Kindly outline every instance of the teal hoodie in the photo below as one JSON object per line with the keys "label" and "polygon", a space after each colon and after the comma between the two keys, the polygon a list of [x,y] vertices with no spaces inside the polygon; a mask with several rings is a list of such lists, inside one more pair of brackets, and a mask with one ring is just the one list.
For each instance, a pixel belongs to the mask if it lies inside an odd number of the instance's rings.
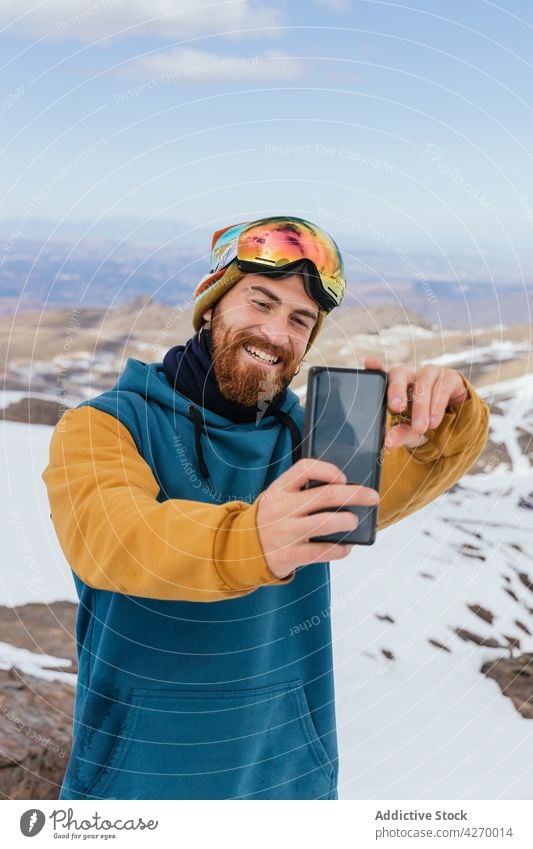
{"label": "teal hoodie", "polygon": [[[90,587],[73,573],[80,602],[76,633],[79,665],[72,750],[59,799],[336,799],[338,767],[331,640],[329,563],[297,568],[294,580],[284,585],[263,586],[241,597],[208,603],[148,599]],[[234,423],[204,408],[201,434],[189,409],[192,402],[169,385],[161,364],[145,364],[131,358],[114,388],[85,403],[119,419],[129,431],[160,486],[158,501],[177,498],[220,504],[234,499],[250,503],[293,462],[291,427],[274,415],[265,415],[255,423]],[[304,410],[291,390],[281,408],[302,431]],[[211,489],[202,477],[200,452],[209,471]]]}

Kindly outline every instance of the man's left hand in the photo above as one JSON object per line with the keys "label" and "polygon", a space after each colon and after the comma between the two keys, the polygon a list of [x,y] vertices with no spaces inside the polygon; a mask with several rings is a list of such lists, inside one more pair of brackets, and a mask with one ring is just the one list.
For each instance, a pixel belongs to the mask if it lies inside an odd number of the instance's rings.
{"label": "man's left hand", "polygon": [[[427,430],[437,428],[442,421],[448,405],[462,403],[470,397],[459,372],[433,365],[427,365],[417,370],[413,366],[403,365],[391,368],[388,372],[388,407],[392,414],[404,414],[408,420],[404,423],[396,424],[388,431],[385,442],[386,448],[393,449],[402,446],[415,448],[425,443],[427,439],[424,435]],[[376,357],[366,357],[364,365],[366,369],[378,369],[386,371],[382,362]]]}

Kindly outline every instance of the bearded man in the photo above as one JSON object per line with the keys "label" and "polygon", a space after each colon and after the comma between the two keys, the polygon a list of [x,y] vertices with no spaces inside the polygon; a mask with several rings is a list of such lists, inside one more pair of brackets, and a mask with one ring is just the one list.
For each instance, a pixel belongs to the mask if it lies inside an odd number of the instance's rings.
{"label": "bearded man", "polygon": [[[329,312],[340,305],[346,288],[342,258],[332,237],[304,219],[279,216],[222,228],[212,238],[212,268],[198,285],[194,298],[192,339],[171,349],[160,364],[130,359],[114,388],[66,412],[52,435],[49,464],[44,472],[56,532],[72,570],[80,602],[77,623],[79,669],[71,755],[59,797],[63,799],[337,799],[338,764],[330,617],[318,614],[330,606],[331,562],[347,556],[349,545],[309,541],[313,536],[353,530],[358,519],[342,506],[379,504],[379,529],[405,517],[453,485],[477,458],[487,438],[487,408],[462,374],[435,366],[390,368],[388,378],[389,423],[380,492],[348,483],[342,471],[328,462],[299,458],[304,409],[289,385]],[[381,368],[381,362],[369,357],[364,367]],[[322,481],[321,487],[303,488],[309,480]]]}

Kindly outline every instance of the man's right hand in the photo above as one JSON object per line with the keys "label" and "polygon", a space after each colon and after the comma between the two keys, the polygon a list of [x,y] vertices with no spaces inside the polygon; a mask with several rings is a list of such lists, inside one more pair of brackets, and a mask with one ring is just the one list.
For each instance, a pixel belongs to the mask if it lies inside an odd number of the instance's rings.
{"label": "man's right hand", "polygon": [[[357,518],[353,513],[345,511],[330,512],[331,508],[351,506],[370,506],[378,504],[379,496],[375,490],[362,486],[346,484],[346,475],[332,463],[306,457],[298,461],[271,484],[260,496],[257,513],[257,525],[259,537],[265,559],[270,570],[277,578],[284,578],[292,573],[298,566],[343,558],[350,552],[351,545],[328,542],[309,542],[310,537],[350,531],[357,527]],[[306,489],[301,489],[310,481],[321,481],[323,485]]]}

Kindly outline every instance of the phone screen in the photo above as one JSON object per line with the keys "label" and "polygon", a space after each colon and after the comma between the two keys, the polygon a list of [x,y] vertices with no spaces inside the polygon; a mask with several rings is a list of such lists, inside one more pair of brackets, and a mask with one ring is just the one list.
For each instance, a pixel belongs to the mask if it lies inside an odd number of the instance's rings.
{"label": "phone screen", "polygon": [[[385,425],[387,376],[383,371],[314,367],[309,371],[305,435],[304,440],[304,455],[332,462],[346,474],[348,483],[360,484],[377,489],[379,484]],[[349,507],[360,519],[357,528],[349,534],[334,534],[310,540],[340,541],[367,544],[374,542],[378,507]]]}

